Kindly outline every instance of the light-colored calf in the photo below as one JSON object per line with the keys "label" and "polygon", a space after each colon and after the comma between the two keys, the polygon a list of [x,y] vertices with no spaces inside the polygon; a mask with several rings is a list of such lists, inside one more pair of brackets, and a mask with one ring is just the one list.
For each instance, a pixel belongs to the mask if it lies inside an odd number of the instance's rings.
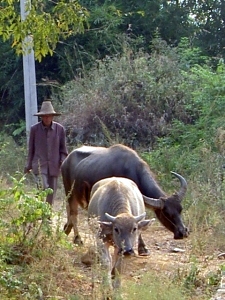
{"label": "light-colored calf", "polygon": [[[145,207],[143,197],[136,184],[132,181],[130,179],[117,177],[111,177],[99,181],[92,187],[90,202],[88,208],[88,213],[89,219],[94,217],[98,219],[99,229],[97,236],[97,248],[99,255],[101,264],[107,271],[107,283],[114,288],[118,288],[120,285],[120,278],[122,259],[127,256],[134,255],[134,248],[137,238],[142,239],[139,230],[145,230],[152,220],[145,220]],[[112,266],[112,259],[109,250],[110,245],[114,247],[114,266]],[[112,283],[111,279],[114,279]]]}

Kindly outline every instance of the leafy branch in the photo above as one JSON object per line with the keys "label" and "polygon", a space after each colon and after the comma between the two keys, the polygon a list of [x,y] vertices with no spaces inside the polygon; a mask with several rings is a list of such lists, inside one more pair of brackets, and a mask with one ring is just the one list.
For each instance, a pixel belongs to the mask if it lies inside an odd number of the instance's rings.
{"label": "leafy branch", "polygon": [[31,49],[34,49],[35,58],[39,61],[48,54],[52,55],[55,48],[60,39],[64,39],[68,37],[79,33],[83,33],[85,26],[88,26],[87,21],[88,14],[87,10],[80,5],[77,1],[62,0],[56,3],[48,5],[43,1],[36,0],[31,3],[28,2],[26,6],[26,19],[22,21],[17,0],[0,0],[0,35],[4,41],[8,40],[12,40],[12,47],[14,47],[18,55],[22,54]]}

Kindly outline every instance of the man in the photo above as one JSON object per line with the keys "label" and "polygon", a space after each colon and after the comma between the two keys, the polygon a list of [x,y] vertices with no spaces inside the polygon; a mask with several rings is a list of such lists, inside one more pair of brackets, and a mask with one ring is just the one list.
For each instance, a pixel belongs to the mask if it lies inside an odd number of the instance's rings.
{"label": "man", "polygon": [[53,190],[53,194],[47,195],[46,201],[51,205],[53,205],[56,193],[57,187],[57,183],[58,177],[60,173],[60,167],[63,161],[67,157],[68,153],[66,145],[66,136],[64,127],[60,124],[53,121],[54,116],[62,115],[60,113],[56,113],[50,101],[44,101],[39,112],[33,115],[41,117],[41,121],[31,127],[29,140],[28,151],[28,156],[26,166],[24,172],[25,173],[32,171],[36,178],[38,184],[40,179],[40,184],[43,189],[50,188]]}

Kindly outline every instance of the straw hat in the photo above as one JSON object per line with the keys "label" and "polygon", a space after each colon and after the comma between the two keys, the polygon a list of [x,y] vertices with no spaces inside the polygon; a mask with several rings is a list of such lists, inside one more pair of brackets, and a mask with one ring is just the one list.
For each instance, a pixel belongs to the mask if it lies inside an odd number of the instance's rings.
{"label": "straw hat", "polygon": [[46,100],[48,101],[43,101],[40,111],[38,113],[34,114],[34,116],[38,116],[51,115],[58,116],[62,114],[60,113],[56,113],[51,103],[51,101]]}

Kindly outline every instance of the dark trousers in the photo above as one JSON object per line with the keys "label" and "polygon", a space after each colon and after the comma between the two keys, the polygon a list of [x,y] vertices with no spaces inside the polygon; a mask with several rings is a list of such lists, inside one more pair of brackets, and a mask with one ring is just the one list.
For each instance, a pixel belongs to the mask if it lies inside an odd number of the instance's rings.
{"label": "dark trousers", "polygon": [[53,191],[53,193],[47,195],[46,200],[50,205],[53,205],[54,203],[55,198],[56,194],[57,186],[58,177],[52,176],[45,174],[39,174],[41,175],[36,175],[36,181],[38,188],[40,188],[44,190],[48,188],[51,188]]}

